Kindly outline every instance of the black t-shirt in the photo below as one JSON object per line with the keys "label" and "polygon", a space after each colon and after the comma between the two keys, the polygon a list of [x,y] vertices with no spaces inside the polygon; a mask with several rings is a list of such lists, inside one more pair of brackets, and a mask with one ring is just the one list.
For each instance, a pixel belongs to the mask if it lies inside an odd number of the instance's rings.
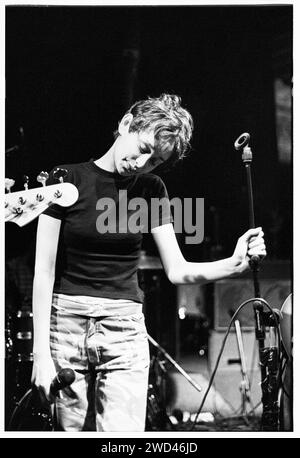
{"label": "black t-shirt", "polygon": [[[72,295],[82,295],[120,299],[128,299],[139,302],[143,302],[143,294],[138,285],[138,278],[137,273],[143,232],[149,231],[154,227],[172,222],[172,218],[167,191],[163,181],[157,176],[153,174],[144,174],[127,177],[101,169],[92,161],[76,164],[59,165],[59,168],[67,169],[68,173],[64,180],[75,185],[79,192],[79,199],[71,207],[61,207],[56,204],[49,207],[44,213],[52,217],[62,220],[57,258],[54,292]],[[151,210],[152,198],[164,199],[164,205],[155,207],[158,211]],[[134,220],[140,225],[140,229],[137,233],[133,233],[130,225]],[[143,198],[148,204],[147,208],[136,204],[135,198]],[[56,167],[50,172],[47,185],[59,182],[52,177]],[[105,227],[110,229],[105,233]]]}

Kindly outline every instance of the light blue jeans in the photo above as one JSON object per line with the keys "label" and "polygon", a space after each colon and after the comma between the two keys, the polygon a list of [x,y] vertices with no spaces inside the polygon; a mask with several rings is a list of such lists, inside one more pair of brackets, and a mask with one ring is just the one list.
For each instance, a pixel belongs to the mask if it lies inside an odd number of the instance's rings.
{"label": "light blue jeans", "polygon": [[53,294],[50,335],[52,356],[58,371],[63,368],[72,368],[76,374],[75,380],[70,387],[60,391],[56,403],[57,430],[68,431],[144,431],[146,413],[149,360],[149,347],[141,304],[129,300],[100,298],[87,296],[71,296],[60,294]]}

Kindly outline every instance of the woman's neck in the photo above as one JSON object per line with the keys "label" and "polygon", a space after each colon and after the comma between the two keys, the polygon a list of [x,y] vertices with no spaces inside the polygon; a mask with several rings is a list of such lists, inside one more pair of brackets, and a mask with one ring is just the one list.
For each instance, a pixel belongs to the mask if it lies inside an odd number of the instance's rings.
{"label": "woman's neck", "polygon": [[111,147],[103,156],[93,162],[96,164],[96,165],[105,170],[111,172],[116,172],[117,170],[115,166],[114,157],[114,143]]}

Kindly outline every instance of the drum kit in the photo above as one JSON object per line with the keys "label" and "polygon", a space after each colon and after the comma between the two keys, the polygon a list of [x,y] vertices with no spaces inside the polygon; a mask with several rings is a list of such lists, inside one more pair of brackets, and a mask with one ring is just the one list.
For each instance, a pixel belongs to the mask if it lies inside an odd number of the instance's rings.
{"label": "drum kit", "polygon": [[24,362],[29,362],[33,361],[33,355],[32,351],[33,347],[33,315],[31,311],[27,310],[18,310],[17,312],[8,314],[6,322],[6,356],[7,360],[13,360],[19,363]]}
{"label": "drum kit", "polygon": [[16,400],[30,384],[30,376],[32,367],[33,355],[33,317],[31,311],[24,310],[20,310],[14,313],[11,313],[6,316],[5,335],[6,339],[5,345],[6,357],[6,372],[7,378],[6,383],[6,387],[10,394],[9,396]]}
{"label": "drum kit", "polygon": [[27,310],[20,310],[6,314],[5,333],[5,373],[6,379],[5,390],[6,426],[7,428],[13,411],[24,394],[31,387],[31,376],[33,357],[33,316],[31,311]]}

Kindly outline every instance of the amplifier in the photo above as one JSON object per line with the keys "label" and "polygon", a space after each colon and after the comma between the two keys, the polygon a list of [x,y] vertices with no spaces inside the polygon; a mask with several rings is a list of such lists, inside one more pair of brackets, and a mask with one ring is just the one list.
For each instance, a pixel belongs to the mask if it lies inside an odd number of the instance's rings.
{"label": "amplifier", "polygon": [[[232,405],[232,409],[237,413],[241,407],[242,403],[241,389],[243,380],[241,372],[240,356],[235,332],[231,332],[228,336],[222,356],[214,380],[214,387],[222,396],[227,404]],[[255,336],[254,330],[247,330],[243,329],[242,334],[243,348],[247,374],[250,385],[250,395],[253,407],[257,405],[256,414],[261,414],[261,405],[259,405],[262,394],[260,385],[261,381],[261,377],[259,365],[258,345]],[[212,372],[215,366],[225,335],[225,331],[218,331],[212,330],[210,334],[208,348],[208,363],[209,371]]]}
{"label": "amplifier", "polygon": [[[243,302],[254,297],[254,289],[252,279],[231,279],[229,280],[223,280],[216,282],[214,286],[213,299],[214,308],[213,329],[221,331],[226,329],[229,325],[230,319],[233,313],[239,306]],[[288,279],[281,279],[271,278],[269,279],[263,278],[259,280],[261,297],[267,301],[272,308],[281,309],[284,301],[291,292],[291,281]],[[254,319],[253,304],[249,303],[242,309],[237,318],[240,320],[241,327],[250,329],[254,328],[255,324]]]}

